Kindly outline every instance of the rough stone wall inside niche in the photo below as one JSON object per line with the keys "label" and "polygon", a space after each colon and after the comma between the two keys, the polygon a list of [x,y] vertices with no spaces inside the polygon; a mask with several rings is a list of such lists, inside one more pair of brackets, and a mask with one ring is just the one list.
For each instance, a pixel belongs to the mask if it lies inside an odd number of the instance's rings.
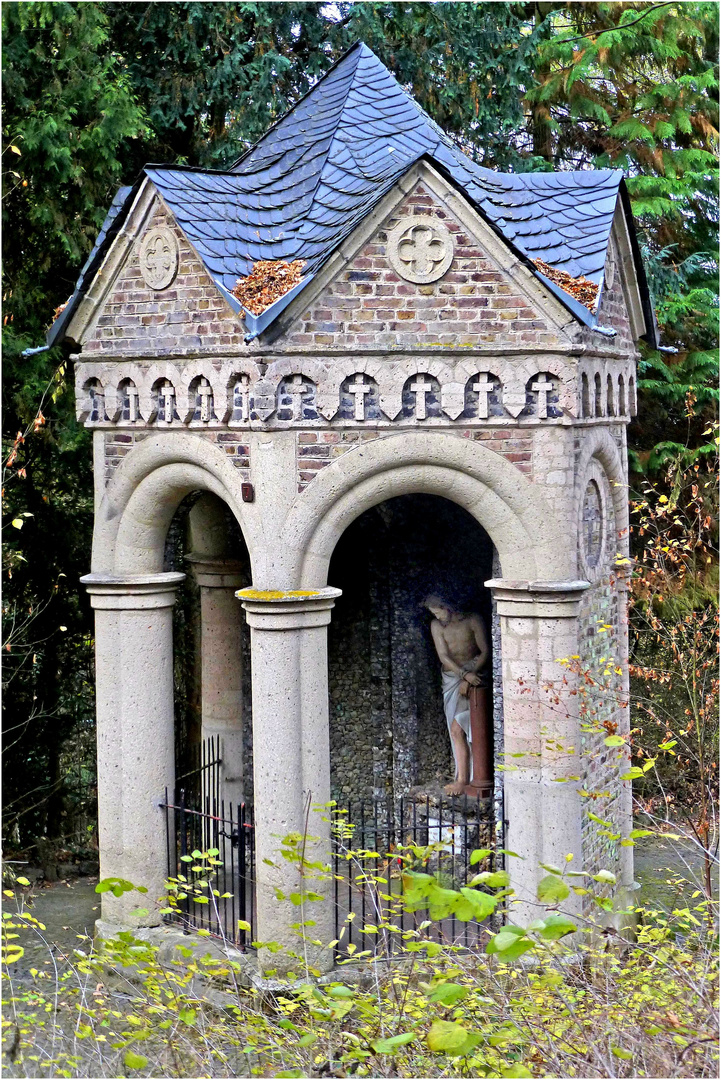
{"label": "rough stone wall inside niche", "polygon": [[159,290],[151,289],[143,279],[138,259],[138,240],[134,243],[106,299],[91,335],[83,344],[83,356],[123,354],[160,356],[176,352],[234,346],[245,350],[243,324],[230,309],[171,215],[162,204],[158,204],[143,233],[157,227],[169,227],[178,242],[179,252],[178,273],[169,287]]}
{"label": "rough stone wall inside niche", "polygon": [[[478,345],[496,343],[521,346],[558,344],[558,336],[550,322],[494,263],[485,250],[420,182],[355,258],[296,321],[285,341],[291,345],[355,347],[429,344],[444,345]],[[454,238],[454,258],[445,276],[430,284],[417,284],[402,280],[392,267],[386,255],[387,235],[402,217],[431,215],[440,219]]]}
{"label": "rough stone wall inside niche", "polygon": [[[584,594],[579,611],[579,650],[581,667],[600,685],[586,686],[580,700],[587,713],[581,716],[581,728],[592,727],[593,731],[580,731],[583,787],[592,796],[584,801],[596,816],[613,823],[611,832],[626,834],[628,826],[623,814],[622,785],[619,776],[625,769],[616,748],[605,746],[604,741],[610,732],[603,723],[616,724],[622,734],[628,723],[627,711],[620,707],[622,683],[616,669],[620,667],[620,643],[623,639],[621,600],[623,591],[613,569],[617,540],[611,488],[605,475],[602,480],[605,493],[606,518],[604,563],[598,578]],[[601,868],[616,872],[620,851],[618,842],[600,835],[600,826],[584,813],[582,831],[583,869],[596,874]]]}
{"label": "rough stone wall inside niche", "polygon": [[[374,674],[369,660],[371,628],[367,568],[355,565],[356,588],[348,578],[344,579],[343,595],[336,602],[329,637],[328,656],[329,672],[331,793],[341,804],[362,797],[370,798],[373,794],[375,729],[373,704]],[[381,796],[389,793],[384,783]]]}

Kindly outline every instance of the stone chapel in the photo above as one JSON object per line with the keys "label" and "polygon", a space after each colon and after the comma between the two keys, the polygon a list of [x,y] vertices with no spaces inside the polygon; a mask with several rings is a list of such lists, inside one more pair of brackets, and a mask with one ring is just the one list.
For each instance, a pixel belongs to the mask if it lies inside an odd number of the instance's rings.
{"label": "stone chapel", "polygon": [[[519,855],[507,865],[519,903],[534,899],[539,862],[611,869],[622,888],[632,882],[632,850],[609,837],[630,828],[631,794],[617,747],[605,746],[607,731],[628,732],[626,602],[628,555],[626,426],[635,412],[637,342],[655,340],[654,317],[622,173],[612,170],[503,174],[478,166],[417,106],[369,49],[359,42],[228,171],[149,164],[133,186],[120,189],[70,300],[49,331],[48,344],[68,342],[75,364],[78,417],[93,431],[95,522],[92,565],[84,581],[95,609],[100,875],[119,875],[161,895],[167,858],[161,802],[176,772],[178,705],[174,655],[188,643],[178,630],[177,609],[189,581],[199,597],[197,734],[221,736],[225,798],[252,800],[256,820],[258,937],[282,941],[291,931],[274,893],[296,870],[269,865],[283,835],[304,829],[305,799],[317,805],[358,793],[392,798],[448,778],[452,758],[423,597],[433,591],[482,616],[491,642],[495,783],[503,808],[503,845]],[[258,262],[301,262],[300,281],[255,314],[233,292]],[[103,916],[130,922],[136,899],[105,897]],[[188,539],[182,560],[173,557],[174,524],[182,511]],[[600,672],[590,693],[577,693],[582,671]],[[313,811],[310,830],[326,843],[329,826]],[[601,840],[588,810],[613,824]]]}

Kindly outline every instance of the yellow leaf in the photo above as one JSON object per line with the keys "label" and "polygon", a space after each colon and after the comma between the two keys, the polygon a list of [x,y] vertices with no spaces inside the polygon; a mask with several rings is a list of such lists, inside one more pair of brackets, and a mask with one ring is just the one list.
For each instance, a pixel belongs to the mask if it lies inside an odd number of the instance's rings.
{"label": "yellow leaf", "polygon": [[22,518],[17,518],[13,519],[11,523],[13,527],[17,529],[21,529],[24,523]]}
{"label": "yellow leaf", "polygon": [[21,152],[17,146],[12,144],[11,144],[9,148],[14,153],[19,156],[21,156]]}

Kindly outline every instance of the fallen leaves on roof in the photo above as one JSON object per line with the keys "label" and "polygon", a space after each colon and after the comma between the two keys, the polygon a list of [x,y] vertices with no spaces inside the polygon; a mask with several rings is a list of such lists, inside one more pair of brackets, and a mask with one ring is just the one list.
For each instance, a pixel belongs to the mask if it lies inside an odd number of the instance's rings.
{"label": "fallen leaves on roof", "polygon": [[279,260],[254,262],[251,273],[244,278],[238,280],[232,293],[253,315],[259,315],[301,281],[303,268],[305,264],[305,260],[296,260],[289,262]]}
{"label": "fallen leaves on roof", "polygon": [[539,271],[582,304],[591,310],[594,310],[599,287],[597,284],[584,277],[575,278],[565,271],[553,267],[538,258],[532,261]]}
{"label": "fallen leaves on roof", "polygon": [[54,322],[58,317],[65,309],[70,301],[65,301],[67,302],[61,304],[55,308],[52,321]]}

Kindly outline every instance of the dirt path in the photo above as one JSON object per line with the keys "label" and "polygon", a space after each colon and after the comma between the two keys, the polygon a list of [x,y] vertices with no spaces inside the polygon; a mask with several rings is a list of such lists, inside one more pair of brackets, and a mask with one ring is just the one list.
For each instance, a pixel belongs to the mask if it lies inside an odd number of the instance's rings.
{"label": "dirt path", "polygon": [[[676,841],[656,836],[637,839],[634,851],[634,877],[642,886],[636,895],[639,903],[648,907],[667,910],[699,902],[700,897],[693,898],[693,893],[703,887],[703,861],[699,848],[688,840]],[[713,875],[715,894],[718,895],[719,876],[717,867]]]}
{"label": "dirt path", "polygon": [[[36,886],[29,890],[25,902],[25,909],[45,926],[45,931],[37,931],[30,928],[19,931],[19,942],[25,949],[25,955],[11,967],[13,980],[22,982],[31,978],[29,969],[64,968],[67,957],[71,957],[74,949],[83,947],[81,937],[93,934],[95,921],[100,915],[100,896],[94,892],[98,877],[91,877],[58,882],[44,886]],[[5,910],[13,910],[9,903]]]}

